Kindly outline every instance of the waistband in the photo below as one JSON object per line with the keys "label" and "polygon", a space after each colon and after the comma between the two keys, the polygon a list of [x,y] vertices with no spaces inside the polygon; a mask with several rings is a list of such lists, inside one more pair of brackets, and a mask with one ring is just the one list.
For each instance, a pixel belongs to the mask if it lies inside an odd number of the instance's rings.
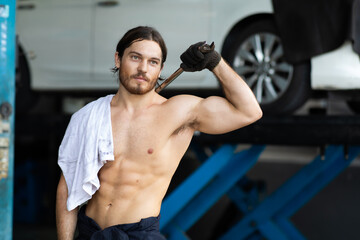
{"label": "waistband", "polygon": [[[121,230],[125,232],[133,231],[154,230],[158,230],[159,232],[160,220],[160,215],[156,217],[150,217],[141,219],[139,222],[123,224],[120,224],[108,227],[109,228],[116,228]],[[89,217],[85,214],[86,206],[87,205],[83,205],[80,209],[78,215],[78,225],[86,225],[88,229],[88,230],[92,230],[92,232],[100,231],[102,230],[98,224],[97,225],[96,221]],[[104,230],[107,229],[106,227]]]}

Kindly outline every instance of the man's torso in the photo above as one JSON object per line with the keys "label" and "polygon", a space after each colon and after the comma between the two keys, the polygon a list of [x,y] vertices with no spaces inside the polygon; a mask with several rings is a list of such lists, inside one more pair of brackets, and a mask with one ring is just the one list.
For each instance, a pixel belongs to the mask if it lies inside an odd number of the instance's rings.
{"label": "man's torso", "polygon": [[114,145],[115,160],[105,164],[99,172],[100,188],[88,203],[86,214],[97,222],[101,228],[119,224],[137,222],[144,218],[159,215],[161,203],[173,175],[192,138],[194,130],[192,126],[183,124],[188,122],[186,106],[177,106],[176,100],[159,99],[155,104],[139,112],[129,114],[122,110],[111,107],[111,117]]}

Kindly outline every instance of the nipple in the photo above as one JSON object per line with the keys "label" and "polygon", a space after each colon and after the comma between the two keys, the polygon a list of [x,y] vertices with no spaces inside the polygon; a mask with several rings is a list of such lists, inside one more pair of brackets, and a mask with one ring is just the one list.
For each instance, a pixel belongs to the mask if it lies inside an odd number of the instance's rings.
{"label": "nipple", "polygon": [[148,149],[148,154],[152,154],[154,150],[151,148]]}

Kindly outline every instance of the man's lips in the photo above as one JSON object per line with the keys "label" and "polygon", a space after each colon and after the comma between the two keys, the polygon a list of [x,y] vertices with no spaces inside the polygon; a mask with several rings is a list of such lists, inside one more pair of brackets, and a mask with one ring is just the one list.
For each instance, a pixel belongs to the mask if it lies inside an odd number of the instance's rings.
{"label": "man's lips", "polygon": [[149,81],[146,77],[137,75],[134,75],[133,78],[139,81]]}
{"label": "man's lips", "polygon": [[148,81],[144,78],[140,77],[135,77],[136,80],[143,81]]}

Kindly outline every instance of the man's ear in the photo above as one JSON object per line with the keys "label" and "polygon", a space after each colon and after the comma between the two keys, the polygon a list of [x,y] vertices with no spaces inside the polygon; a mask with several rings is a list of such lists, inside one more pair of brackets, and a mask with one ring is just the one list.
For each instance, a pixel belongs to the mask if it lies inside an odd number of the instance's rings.
{"label": "man's ear", "polygon": [[162,70],[163,70],[164,66],[163,64],[160,70],[158,78],[160,78]]}
{"label": "man's ear", "polygon": [[120,68],[120,59],[119,54],[117,51],[115,54],[115,66],[118,68]]}

